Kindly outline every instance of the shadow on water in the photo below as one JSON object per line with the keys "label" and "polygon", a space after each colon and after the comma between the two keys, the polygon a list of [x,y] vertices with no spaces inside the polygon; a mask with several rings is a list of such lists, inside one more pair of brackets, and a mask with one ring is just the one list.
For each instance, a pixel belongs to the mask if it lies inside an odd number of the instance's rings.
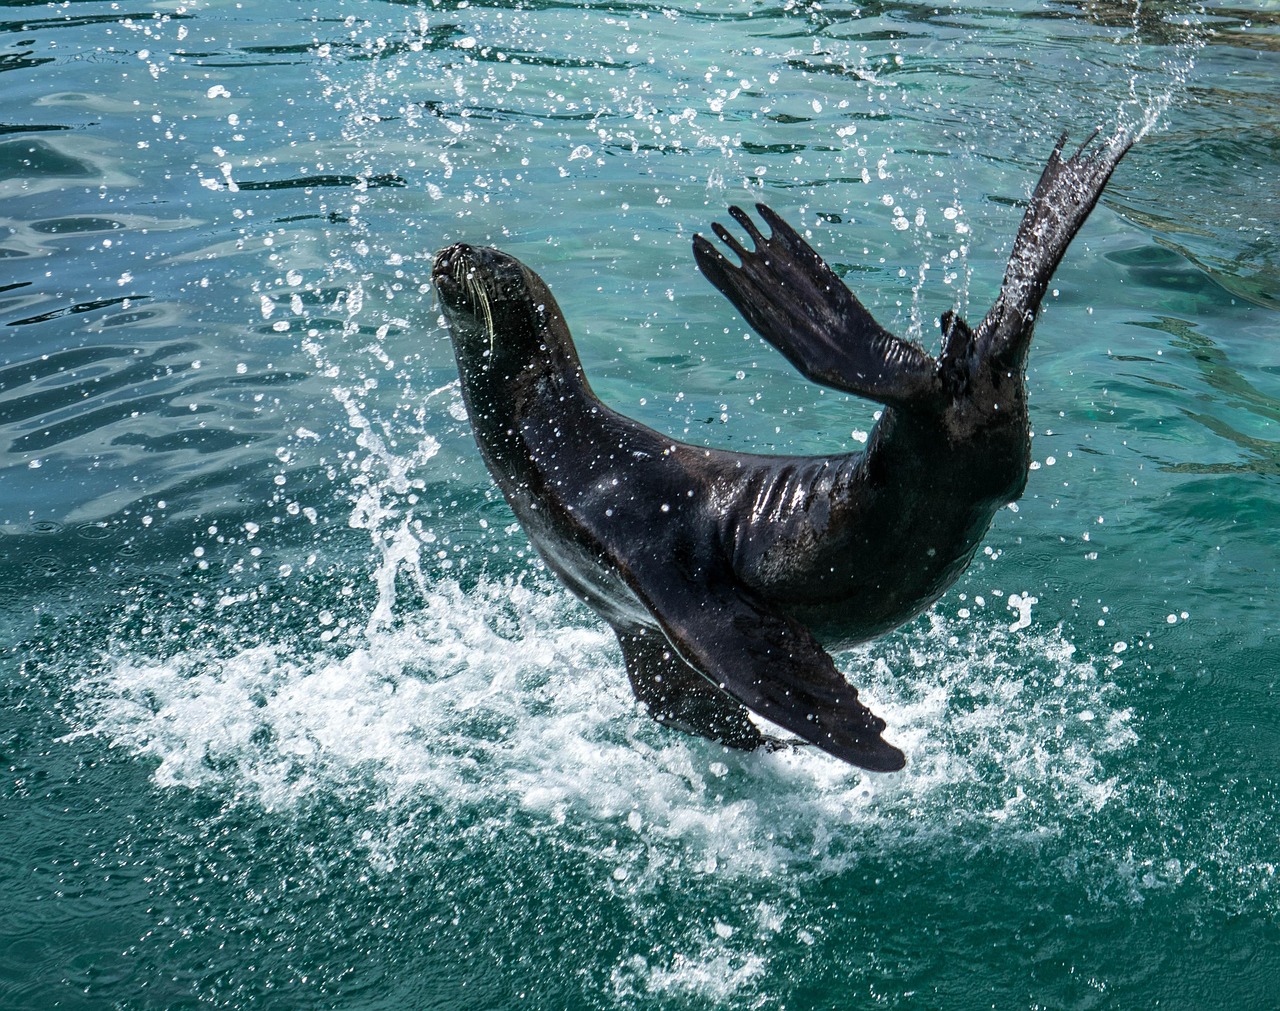
{"label": "shadow on water", "polygon": [[70,180],[96,178],[99,174],[98,167],[93,163],[77,157],[54,145],[38,140],[11,140],[0,143],[0,178],[21,179],[25,178],[58,177]]}
{"label": "shadow on water", "polygon": [[[1157,139],[1161,154],[1158,179],[1171,184],[1158,201],[1148,183],[1118,190],[1113,203],[1129,219],[1149,230],[1155,241],[1209,277],[1229,293],[1267,309],[1277,310],[1280,292],[1280,193],[1266,182],[1272,166],[1280,156],[1280,131],[1251,128],[1198,127],[1194,117],[1181,118]],[[1207,104],[1237,104],[1249,96],[1238,94],[1202,97]],[[1239,170],[1227,178],[1213,166],[1230,162]],[[1200,178],[1212,181],[1212,198],[1206,201]]]}
{"label": "shadow on water", "polygon": [[46,322],[63,316],[84,313],[116,305],[129,304],[149,298],[145,295],[128,295],[104,299],[98,299],[63,308],[52,310],[26,318],[9,321],[3,325],[14,326],[20,326]]}
{"label": "shadow on water", "polygon": [[[1280,401],[1262,392],[1232,365],[1228,356],[1208,337],[1200,332],[1196,323],[1172,317],[1163,317],[1153,321],[1131,324],[1167,333],[1174,338],[1171,346],[1187,353],[1207,386],[1220,396],[1220,407],[1243,410],[1254,417],[1280,425]],[[1280,440],[1264,439],[1246,434],[1216,415],[1183,407],[1183,415],[1205,428],[1220,440],[1239,447],[1246,459],[1228,463],[1161,462],[1161,469],[1172,473],[1195,474],[1220,474],[1253,473],[1272,476],[1280,475]]]}

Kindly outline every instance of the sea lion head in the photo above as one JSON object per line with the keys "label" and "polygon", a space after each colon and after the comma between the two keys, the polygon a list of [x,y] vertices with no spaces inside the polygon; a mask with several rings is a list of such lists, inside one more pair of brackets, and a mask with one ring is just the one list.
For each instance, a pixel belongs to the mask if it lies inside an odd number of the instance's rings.
{"label": "sea lion head", "polygon": [[511,364],[528,360],[567,333],[560,310],[543,280],[517,259],[496,249],[457,243],[437,253],[431,275],[457,351],[478,366],[491,368],[502,361]]}

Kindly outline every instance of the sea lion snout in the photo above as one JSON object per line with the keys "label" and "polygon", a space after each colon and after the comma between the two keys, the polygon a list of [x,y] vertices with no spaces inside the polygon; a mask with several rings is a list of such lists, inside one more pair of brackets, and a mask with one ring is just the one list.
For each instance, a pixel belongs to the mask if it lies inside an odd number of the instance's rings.
{"label": "sea lion snout", "polygon": [[486,312],[495,302],[520,296],[527,288],[523,267],[516,259],[496,249],[462,243],[457,243],[437,252],[432,269],[432,280],[446,308],[473,314]]}
{"label": "sea lion snout", "polygon": [[452,273],[455,261],[466,257],[473,248],[465,243],[456,243],[437,252],[434,259],[433,270],[433,278],[448,276]]}
{"label": "sea lion snout", "polygon": [[432,270],[432,280],[442,300],[449,307],[455,309],[470,308],[466,283],[469,276],[474,273],[475,247],[462,243],[457,243],[438,252],[435,257]]}

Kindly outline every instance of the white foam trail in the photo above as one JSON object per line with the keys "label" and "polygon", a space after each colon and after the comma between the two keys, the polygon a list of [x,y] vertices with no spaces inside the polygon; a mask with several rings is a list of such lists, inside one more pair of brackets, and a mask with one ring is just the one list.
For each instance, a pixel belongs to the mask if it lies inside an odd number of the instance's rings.
{"label": "white foam trail", "polygon": [[[940,617],[893,649],[864,651],[856,657],[864,698],[890,722],[890,736],[909,752],[908,772],[886,778],[863,774],[810,748],[746,756],[656,726],[633,703],[612,635],[555,587],[488,582],[465,594],[454,582],[428,587],[423,608],[393,628],[370,628],[361,646],[342,655],[299,655],[286,644],[252,647],[219,656],[194,649],[163,661],[119,656],[99,679],[81,686],[88,729],[155,762],[158,787],[230,789],[270,810],[294,807],[316,791],[376,790],[386,805],[439,804],[501,813],[519,810],[549,827],[573,820],[645,840],[665,856],[619,849],[617,866],[624,876],[660,877],[664,860],[689,860],[709,873],[752,875],[814,860],[830,869],[855,856],[833,842],[843,828],[854,824],[927,833],[972,823],[1005,824],[1013,837],[1109,804],[1120,788],[1098,759],[1133,742],[1129,711],[1115,706],[1116,689],[1093,664],[1078,661],[1058,633],[1022,635],[1017,642],[1041,659],[1030,676],[1003,623],[963,641],[948,634]],[[892,831],[873,845],[892,844]]]}
{"label": "white foam trail", "polygon": [[611,981],[616,998],[626,1000],[641,996],[672,998],[693,995],[719,1002],[728,1000],[753,981],[764,976],[767,968],[767,961],[759,955],[736,956],[709,940],[705,947],[691,955],[678,953],[665,965],[652,965],[650,959],[640,955],[630,957],[614,970]]}

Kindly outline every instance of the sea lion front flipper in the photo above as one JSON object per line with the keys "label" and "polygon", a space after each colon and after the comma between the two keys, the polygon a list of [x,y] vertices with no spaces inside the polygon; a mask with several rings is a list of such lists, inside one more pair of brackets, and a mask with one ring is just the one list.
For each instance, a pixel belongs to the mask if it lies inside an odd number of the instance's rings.
{"label": "sea lion front flipper", "polygon": [[805,626],[774,609],[734,581],[677,580],[667,568],[662,579],[650,581],[632,570],[633,585],[642,596],[676,652],[712,683],[753,711],[842,760],[870,771],[897,771],[905,765],[904,754],[881,738],[885,723],[859,702],[857,690],[840,675],[831,658]]}
{"label": "sea lion front flipper", "polygon": [[704,237],[696,234],[692,242],[696,262],[707,279],[733,303],[750,325],[812,381],[887,404],[906,404],[936,395],[938,386],[934,359],[920,347],[885,330],[810,245],[771,209],[760,203],[756,210],[772,231],[766,239],[742,208],[733,206],[728,211],[753,240],[754,250],[745,249],[719,222],[712,225],[717,236],[742,262],[735,267]]}
{"label": "sea lion front flipper", "polygon": [[654,629],[636,628],[616,631],[634,694],[655,720],[685,732],[705,737],[730,747],[750,751],[769,742],[750,719],[746,708],[684,662],[662,633]]}

